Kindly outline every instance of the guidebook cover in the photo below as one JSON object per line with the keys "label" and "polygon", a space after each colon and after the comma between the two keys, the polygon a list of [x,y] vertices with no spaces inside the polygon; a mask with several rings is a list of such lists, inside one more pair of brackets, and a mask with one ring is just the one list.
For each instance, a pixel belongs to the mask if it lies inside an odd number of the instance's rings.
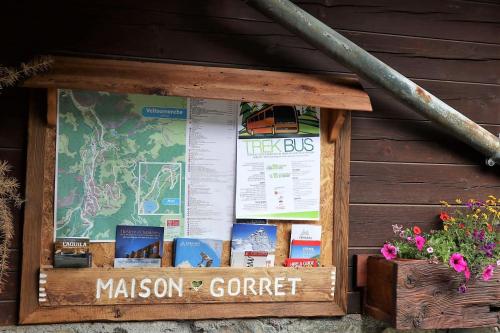
{"label": "guidebook cover", "polygon": [[81,237],[66,237],[62,238],[56,238],[54,245],[54,267],[78,268],[91,267],[92,257],[89,251],[89,239]]}
{"label": "guidebook cover", "polygon": [[222,247],[222,240],[186,238],[176,238],[174,241],[174,267],[182,267],[186,268],[195,267],[220,267],[221,263]]}
{"label": "guidebook cover", "polygon": [[138,226],[118,225],[116,229],[115,258],[115,267],[136,267],[140,266],[157,267],[161,267],[161,257],[163,253],[163,245],[164,227],[146,227]]}
{"label": "guidebook cover", "polygon": [[277,225],[261,224],[234,224],[232,232],[231,251],[231,266],[236,267],[274,267],[276,240]]}
{"label": "guidebook cover", "polygon": [[303,224],[294,224],[292,226],[290,248],[290,258],[311,259],[319,259],[320,254],[321,240],[321,225]]}

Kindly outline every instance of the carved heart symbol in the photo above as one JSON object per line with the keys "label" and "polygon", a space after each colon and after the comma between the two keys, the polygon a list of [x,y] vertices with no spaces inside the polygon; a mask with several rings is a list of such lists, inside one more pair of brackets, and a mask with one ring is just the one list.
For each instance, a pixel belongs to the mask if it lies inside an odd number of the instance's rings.
{"label": "carved heart symbol", "polygon": [[199,280],[200,281],[193,281],[191,282],[191,286],[194,291],[198,291],[202,286],[203,285],[203,281]]}

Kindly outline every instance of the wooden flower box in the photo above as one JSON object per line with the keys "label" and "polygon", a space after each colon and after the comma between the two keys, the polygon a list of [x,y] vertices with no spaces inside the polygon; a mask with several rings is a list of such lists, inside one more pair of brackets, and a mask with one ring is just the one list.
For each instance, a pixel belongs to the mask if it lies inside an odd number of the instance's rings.
{"label": "wooden flower box", "polygon": [[489,281],[475,281],[469,284],[466,293],[459,293],[460,277],[446,265],[440,264],[431,264],[424,260],[400,260],[388,261],[382,257],[376,256],[368,258],[367,267],[367,284],[365,290],[364,307],[366,313],[377,319],[388,322],[397,329],[434,329],[484,327],[495,326],[500,323],[500,275],[497,271]]}

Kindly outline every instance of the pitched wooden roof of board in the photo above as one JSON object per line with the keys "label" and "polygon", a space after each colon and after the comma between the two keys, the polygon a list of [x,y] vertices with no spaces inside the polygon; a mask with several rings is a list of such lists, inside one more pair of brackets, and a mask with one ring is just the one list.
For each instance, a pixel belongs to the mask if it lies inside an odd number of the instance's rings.
{"label": "pitched wooden roof of board", "polygon": [[354,111],[372,111],[370,100],[354,75],[332,75],[296,73],[202,66],[121,60],[81,58],[57,56],[50,71],[27,80],[23,86],[39,88],[60,88],[150,94],[183,96],[205,98],[254,101],[270,103],[282,103],[300,105],[309,105],[327,108]]}

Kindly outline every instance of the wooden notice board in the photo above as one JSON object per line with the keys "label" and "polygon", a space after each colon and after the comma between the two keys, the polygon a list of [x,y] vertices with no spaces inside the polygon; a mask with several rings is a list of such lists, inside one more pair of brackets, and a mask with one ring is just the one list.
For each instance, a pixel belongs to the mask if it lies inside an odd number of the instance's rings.
{"label": "wooden notice board", "polygon": [[[33,89],[30,104],[26,196],[23,248],[23,270],[21,288],[20,323],[26,324],[86,321],[120,321],[178,319],[237,318],[264,316],[274,317],[295,316],[330,316],[345,315],[347,307],[347,271],[350,141],[350,111],[371,111],[370,100],[353,76],[318,75],[129,61],[56,57],[54,67],[47,73],[28,80],[24,85]],[[320,221],[314,222],[322,225],[321,267],[299,269],[282,266],[288,255],[291,221],[270,221],[278,226],[275,268],[241,268],[229,267],[230,249],[229,241],[224,243],[222,267],[192,269],[171,267],[172,242],[165,242],[162,268],[113,268],[114,243],[91,243],[94,267],[82,269],[52,268],[55,160],[56,152],[56,88],[195,97],[317,106],[321,107],[321,158]],[[148,292],[138,289],[141,284],[148,285]],[[294,223],[314,223],[305,221],[294,221]]]}

